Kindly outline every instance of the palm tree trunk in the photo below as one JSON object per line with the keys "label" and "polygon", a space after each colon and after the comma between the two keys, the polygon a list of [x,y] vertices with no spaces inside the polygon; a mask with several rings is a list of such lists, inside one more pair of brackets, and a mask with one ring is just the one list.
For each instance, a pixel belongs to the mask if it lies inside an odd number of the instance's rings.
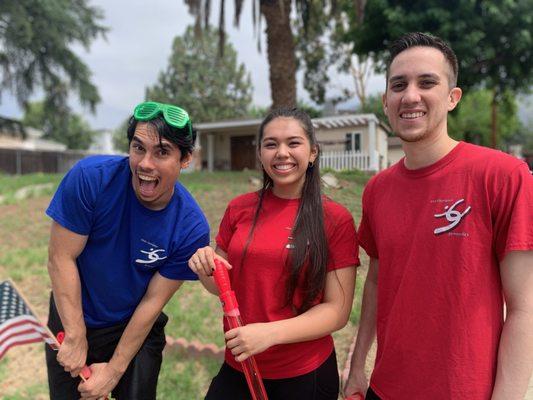
{"label": "palm tree trunk", "polygon": [[270,69],[270,86],[272,95],[273,107],[287,106],[292,107],[296,106],[296,65],[294,39],[290,24],[290,17],[292,0],[262,0],[260,8],[262,13],[266,20],[267,52]]}

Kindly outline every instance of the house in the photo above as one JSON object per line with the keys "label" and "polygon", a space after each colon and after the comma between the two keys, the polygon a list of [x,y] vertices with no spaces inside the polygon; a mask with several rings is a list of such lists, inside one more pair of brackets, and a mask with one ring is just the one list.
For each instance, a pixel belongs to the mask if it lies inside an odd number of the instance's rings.
{"label": "house", "polygon": [[21,122],[16,120],[4,117],[0,117],[0,148],[10,148],[14,147],[19,144],[26,139],[26,132]]}
{"label": "house", "polygon": [[400,138],[395,136],[390,136],[392,137],[388,137],[388,167],[398,162],[402,158],[404,157],[404,153],[402,147],[402,142]]}
{"label": "house", "polygon": [[87,153],[83,152],[66,150],[67,145],[50,140],[42,139],[43,133],[39,130],[28,127],[24,127],[21,121],[4,117],[0,117],[0,173],[15,174],[23,174],[40,172],[47,173],[64,173],[69,170],[76,161],[84,157]]}
{"label": "house", "polygon": [[4,117],[0,117],[0,148],[9,149],[34,150],[43,151],[64,151],[68,147],[64,144],[42,138],[43,133],[40,130],[29,127],[24,127],[21,121],[16,120]]}
{"label": "house", "polygon": [[[347,169],[354,165],[363,170],[374,171],[382,170],[388,166],[387,127],[379,121],[375,114],[346,114],[312,119],[318,141],[322,149],[321,165],[337,169]],[[253,169],[257,168],[256,145],[256,136],[262,119],[250,119],[248,120],[220,121],[198,124],[194,127],[198,130],[197,149],[194,161],[197,169],[218,170],[234,170]],[[344,159],[348,155],[349,159]]]}

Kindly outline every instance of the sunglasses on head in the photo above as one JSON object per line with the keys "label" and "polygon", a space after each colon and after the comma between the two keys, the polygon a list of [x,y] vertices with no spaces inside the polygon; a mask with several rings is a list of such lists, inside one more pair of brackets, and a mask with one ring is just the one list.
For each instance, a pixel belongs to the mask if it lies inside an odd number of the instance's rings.
{"label": "sunglasses on head", "polygon": [[182,129],[188,124],[189,135],[192,135],[192,128],[190,119],[188,113],[183,109],[177,106],[150,101],[138,104],[135,108],[133,115],[136,120],[141,121],[148,121],[154,119],[160,114],[162,114],[166,123],[173,127]]}

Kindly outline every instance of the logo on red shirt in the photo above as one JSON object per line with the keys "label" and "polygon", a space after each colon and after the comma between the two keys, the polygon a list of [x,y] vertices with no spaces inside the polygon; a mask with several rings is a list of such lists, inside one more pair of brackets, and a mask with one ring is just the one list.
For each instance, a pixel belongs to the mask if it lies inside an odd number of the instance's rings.
{"label": "logo on red shirt", "polygon": [[439,218],[445,217],[450,224],[435,229],[433,234],[437,235],[453,230],[471,210],[471,207],[469,206],[462,212],[455,210],[455,207],[464,201],[464,199],[459,199],[461,200],[456,201],[453,205],[444,207],[444,212],[439,214],[435,214],[434,217]]}

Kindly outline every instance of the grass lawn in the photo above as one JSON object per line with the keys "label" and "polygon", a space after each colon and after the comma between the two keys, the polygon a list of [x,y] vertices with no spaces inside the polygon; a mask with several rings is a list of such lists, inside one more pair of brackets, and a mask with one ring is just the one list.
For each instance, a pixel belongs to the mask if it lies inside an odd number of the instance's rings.
{"label": "grass lawn", "polygon": [[[50,222],[44,213],[51,196],[61,179],[60,175],[35,174],[18,177],[0,175],[0,223],[0,281],[9,278],[13,279],[31,303],[41,319],[46,320],[50,284],[46,269],[47,249]],[[209,294],[197,283],[188,282],[184,284],[165,308],[170,317],[167,327],[167,335],[223,346],[223,337],[221,327],[221,309],[216,297]],[[36,344],[12,348],[0,362],[0,399],[48,399],[43,346]],[[214,237],[227,203],[236,195],[257,189],[249,183],[250,176],[258,176],[257,172],[241,172],[205,173],[182,174],[181,180],[199,202],[209,221]],[[171,352],[165,355],[159,380],[158,399],[199,399],[203,397],[211,379],[220,366],[218,361],[206,358],[191,359]],[[342,189],[325,189],[326,194],[347,207],[358,223],[360,216],[360,198],[366,176],[353,172],[337,173]],[[366,271],[366,265],[358,271],[357,294],[348,326],[334,334],[339,362],[339,370],[343,369],[348,349],[357,323],[362,285]],[[28,185],[40,185],[51,183],[46,189],[27,199],[19,200],[14,195],[17,190]]]}

